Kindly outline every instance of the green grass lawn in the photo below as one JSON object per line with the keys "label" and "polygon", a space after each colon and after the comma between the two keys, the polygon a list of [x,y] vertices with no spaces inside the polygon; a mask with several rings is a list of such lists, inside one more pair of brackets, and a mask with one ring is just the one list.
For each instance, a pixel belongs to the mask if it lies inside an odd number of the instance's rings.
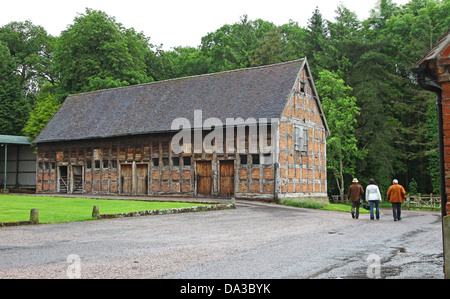
{"label": "green grass lawn", "polygon": [[39,223],[54,223],[93,220],[92,214],[93,206],[98,206],[101,214],[111,214],[163,209],[177,208],[203,205],[205,204],[178,202],[162,202],[123,200],[93,199],[83,198],[74,198],[16,195],[0,195],[0,222],[26,221],[30,220],[30,210],[34,208],[39,209]]}

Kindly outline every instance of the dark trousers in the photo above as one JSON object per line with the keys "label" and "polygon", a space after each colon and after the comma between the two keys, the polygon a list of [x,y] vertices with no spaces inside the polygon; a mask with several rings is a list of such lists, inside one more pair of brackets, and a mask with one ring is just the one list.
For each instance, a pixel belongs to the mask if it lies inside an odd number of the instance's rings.
{"label": "dark trousers", "polygon": [[400,220],[401,218],[401,203],[399,202],[393,202],[392,205],[393,212],[393,216],[394,220]]}
{"label": "dark trousers", "polygon": [[[352,201],[351,204],[351,210],[352,216],[353,214],[356,218],[357,220],[359,217],[359,211],[360,205],[359,201]],[[356,209],[356,213],[355,215],[355,211]]]}

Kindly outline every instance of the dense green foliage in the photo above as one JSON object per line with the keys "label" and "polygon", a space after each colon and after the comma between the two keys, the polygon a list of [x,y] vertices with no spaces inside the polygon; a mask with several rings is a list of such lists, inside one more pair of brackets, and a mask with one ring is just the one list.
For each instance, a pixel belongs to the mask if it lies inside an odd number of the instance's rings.
{"label": "dense green foliage", "polygon": [[56,45],[54,60],[55,68],[59,75],[59,89],[62,94],[90,91],[100,89],[117,87],[148,82],[152,80],[146,74],[144,61],[145,53],[149,46],[147,38],[131,29],[125,29],[111,17],[103,12],[86,9],[86,13],[76,17],[73,24],[61,34]]}
{"label": "dense green foliage", "polygon": [[317,89],[321,97],[322,104],[328,125],[333,130],[327,140],[327,167],[329,171],[335,179],[336,185],[339,190],[339,194],[342,195],[347,191],[345,187],[345,175],[352,176],[355,172],[356,160],[364,158],[368,150],[362,150],[358,148],[355,130],[357,123],[357,118],[360,114],[360,109],[356,105],[356,98],[350,94],[353,92],[351,87],[345,85],[343,80],[336,73],[324,70],[319,73],[320,80],[317,81]]}
{"label": "dense green foliage", "polygon": [[[64,100],[68,94],[194,75],[269,64],[307,57],[326,112],[332,126],[329,141],[329,194],[336,194],[348,187],[349,182],[354,175],[365,185],[374,177],[384,194],[395,176],[407,189],[413,178],[417,184],[417,191],[423,193],[436,192],[439,187],[439,171],[437,157],[435,96],[419,88],[410,69],[450,27],[450,0],[413,0],[400,7],[391,0],[379,0],[368,19],[360,21],[355,13],[341,4],[336,9],[335,20],[324,20],[318,8],[314,11],[305,28],[292,21],[278,26],[268,20],[250,20],[244,15],[235,24],[226,24],[202,38],[199,47],[179,47],[169,50],[154,46],[144,34],[125,28],[112,17],[103,12],[89,9],[75,17],[72,24],[57,37],[49,36],[42,27],[33,25],[28,21],[10,23],[0,28],[0,134],[18,134],[22,131],[30,137],[35,137]],[[339,161],[345,161],[342,168],[336,172]],[[335,109],[342,109],[342,114],[336,113]],[[335,145],[339,140],[341,148]],[[347,124],[349,130],[343,130]]]}

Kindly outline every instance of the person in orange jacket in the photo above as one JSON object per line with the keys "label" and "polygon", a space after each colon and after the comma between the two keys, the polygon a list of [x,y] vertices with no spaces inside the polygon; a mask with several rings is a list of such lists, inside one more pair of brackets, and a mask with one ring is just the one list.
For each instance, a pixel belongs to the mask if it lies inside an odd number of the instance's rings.
{"label": "person in orange jacket", "polygon": [[401,204],[404,203],[405,198],[406,194],[405,189],[399,184],[397,179],[393,179],[393,183],[388,190],[387,194],[387,198],[392,204],[394,221],[401,220]]}

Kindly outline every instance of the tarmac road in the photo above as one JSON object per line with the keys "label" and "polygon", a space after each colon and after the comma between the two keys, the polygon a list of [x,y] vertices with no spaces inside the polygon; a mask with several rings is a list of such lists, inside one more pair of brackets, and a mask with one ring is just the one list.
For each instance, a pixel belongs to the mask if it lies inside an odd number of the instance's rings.
{"label": "tarmac road", "polygon": [[214,278],[231,279],[380,278],[443,278],[443,260],[441,216],[439,212],[419,211],[402,211],[403,220],[394,222],[390,210],[384,210],[380,220],[371,221],[367,214],[360,215],[360,219],[352,219],[350,213],[334,212],[288,207],[265,203],[245,201],[236,201],[237,209],[180,214],[148,216],[70,223],[0,228],[0,278],[157,278],[210,279]]}

